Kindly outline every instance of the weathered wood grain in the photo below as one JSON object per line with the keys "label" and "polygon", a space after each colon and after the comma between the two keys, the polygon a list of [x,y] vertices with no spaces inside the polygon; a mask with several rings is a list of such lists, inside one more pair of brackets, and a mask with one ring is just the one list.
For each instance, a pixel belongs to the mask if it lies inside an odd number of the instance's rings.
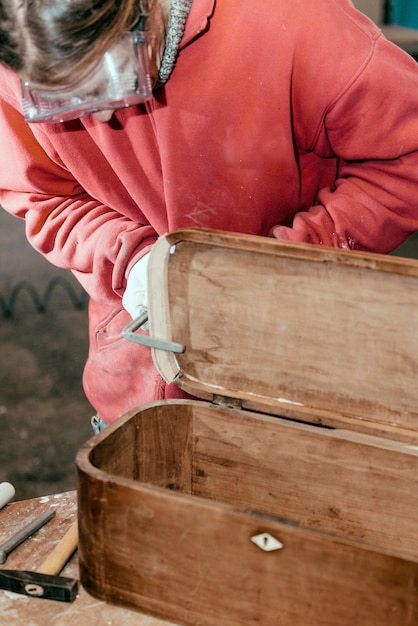
{"label": "weathered wood grain", "polygon": [[[107,604],[89,595],[81,586],[79,594],[73,603],[65,603],[20,595],[0,590],[0,623],[9,626],[53,626],[104,626],[109,624],[128,626],[173,626],[171,622],[164,621],[130,610]],[[57,512],[55,518],[10,554],[5,564],[1,565],[1,569],[35,570],[46,557],[77,518],[77,494],[73,491],[59,494],[55,494],[29,500],[10,503],[0,511],[0,542],[4,541],[15,531],[46,508],[51,508]],[[77,553],[62,570],[62,575],[79,578]]]}
{"label": "weathered wood grain", "polygon": [[[81,546],[81,578],[91,594],[112,603],[129,605],[185,624],[207,626],[285,625],[346,626],[353,624],[411,626],[418,617],[418,545],[416,527],[418,507],[417,468],[418,452],[406,445],[375,437],[300,424],[238,410],[226,410],[200,401],[155,402],[132,413],[78,453],[81,528],[85,528]],[[137,449],[134,472],[129,466],[133,458],[117,448],[117,430],[130,424],[135,432]],[[268,531],[286,546],[274,555],[253,547],[251,536]],[[107,472],[113,465],[112,455],[126,460],[121,477]],[[103,461],[100,466],[90,464],[90,458]],[[108,457],[100,450],[105,440]],[[137,481],[125,477],[135,473]]]}
{"label": "weathered wood grain", "polygon": [[218,394],[240,398],[245,408],[322,424],[381,434],[418,442],[418,333],[418,261],[275,241],[264,238],[203,231],[183,231],[158,240],[150,262],[150,311],[151,333],[160,338],[178,342],[187,348],[181,355],[154,349],[154,360],[167,379],[176,378],[177,384],[192,394],[208,399]]}

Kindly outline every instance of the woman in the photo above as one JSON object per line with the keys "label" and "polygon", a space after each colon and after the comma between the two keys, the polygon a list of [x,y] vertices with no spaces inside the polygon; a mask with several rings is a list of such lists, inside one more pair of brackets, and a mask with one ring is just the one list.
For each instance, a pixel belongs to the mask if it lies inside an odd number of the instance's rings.
{"label": "woman", "polygon": [[[183,227],[214,228],[350,249],[389,252],[418,229],[418,67],[408,55],[386,40],[376,26],[354,8],[350,0],[258,0],[151,0],[146,7],[134,0],[110,1],[67,0],[31,1],[1,0],[0,74],[0,203],[8,212],[25,219],[28,241],[54,264],[71,270],[89,294],[90,349],[83,379],[87,397],[106,424],[144,401],[183,395],[174,385],[165,385],[154,368],[149,349],[123,341],[120,332],[138,306],[146,304],[146,256],[159,235]],[[132,88],[132,67],[137,79]]]}

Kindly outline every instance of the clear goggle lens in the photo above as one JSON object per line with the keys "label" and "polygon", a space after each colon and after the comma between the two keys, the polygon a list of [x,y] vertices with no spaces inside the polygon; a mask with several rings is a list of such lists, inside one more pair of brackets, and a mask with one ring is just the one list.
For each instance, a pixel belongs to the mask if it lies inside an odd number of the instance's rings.
{"label": "clear goggle lens", "polygon": [[61,122],[79,118],[87,114],[103,110],[116,109],[142,103],[152,98],[152,88],[150,76],[146,42],[142,31],[125,32],[117,43],[105,53],[99,64],[82,80],[66,87],[47,89],[36,87],[27,82],[22,81],[22,99],[24,116],[27,122]]}

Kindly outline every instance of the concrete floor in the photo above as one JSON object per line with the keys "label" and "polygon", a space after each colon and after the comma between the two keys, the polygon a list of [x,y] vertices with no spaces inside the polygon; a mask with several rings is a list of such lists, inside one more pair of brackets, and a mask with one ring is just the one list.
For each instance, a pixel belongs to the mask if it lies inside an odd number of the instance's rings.
{"label": "concrete floor", "polygon": [[[23,223],[0,210],[0,478],[0,482],[9,480],[15,487],[17,500],[74,489],[76,485],[74,457],[79,446],[91,436],[90,419],[93,412],[84,395],[81,385],[81,378],[87,351],[87,317],[86,300],[80,287],[71,274],[54,267],[29,247],[24,236]],[[48,288],[54,285],[53,281],[60,281],[53,288],[44,313],[39,312],[36,299],[42,300]],[[26,285],[16,293],[16,288],[23,280]],[[8,317],[8,308],[12,308],[12,316]]]}
{"label": "concrete floor", "polygon": [[[83,293],[71,274],[53,267],[29,247],[24,236],[23,223],[0,210],[0,482],[8,481],[15,485],[17,500],[66,491],[76,487],[74,457],[77,450],[91,435],[90,420],[93,410],[85,398],[81,384],[81,378],[87,351],[87,316],[86,305],[80,309],[75,306],[64,287],[60,283],[54,288],[44,314],[38,311],[33,299],[35,295],[41,300],[51,282],[58,279],[74,290],[76,301]],[[397,250],[397,254],[418,258],[418,234]],[[18,293],[14,302],[12,296],[21,280],[31,287],[32,295],[26,288]],[[11,304],[13,309],[11,318],[6,315]]]}

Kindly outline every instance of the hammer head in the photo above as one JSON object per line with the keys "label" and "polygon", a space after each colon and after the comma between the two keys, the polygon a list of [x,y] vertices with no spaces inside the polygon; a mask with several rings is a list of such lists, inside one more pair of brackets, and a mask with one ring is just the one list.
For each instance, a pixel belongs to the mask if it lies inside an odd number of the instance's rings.
{"label": "hammer head", "polygon": [[78,582],[76,579],[39,573],[31,571],[21,571],[0,569],[0,589],[7,590],[16,593],[41,598],[66,602],[72,602],[76,597],[78,589]]}

